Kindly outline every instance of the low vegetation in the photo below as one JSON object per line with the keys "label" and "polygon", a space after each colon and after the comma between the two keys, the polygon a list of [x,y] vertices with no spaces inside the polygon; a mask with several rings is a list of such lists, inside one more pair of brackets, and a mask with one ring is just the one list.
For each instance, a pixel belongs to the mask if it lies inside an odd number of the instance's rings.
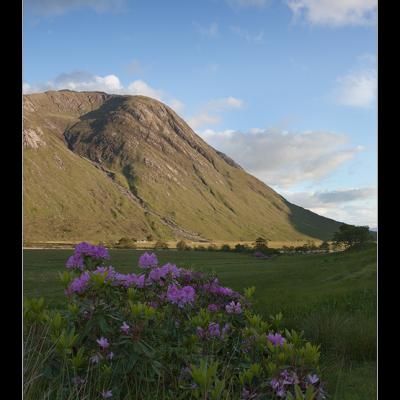
{"label": "low vegetation", "polygon": [[[284,254],[277,258],[263,260],[238,252],[200,251],[176,251],[156,250],[160,265],[168,262],[204,273],[217,273],[222,284],[242,293],[245,287],[256,287],[252,302],[255,311],[268,321],[270,315],[283,314],[282,325],[291,330],[303,331],[306,339],[321,346],[321,375],[325,381],[330,400],[363,400],[376,398],[376,244],[366,243],[341,252],[292,255]],[[64,272],[65,259],[71,255],[71,250],[24,250],[24,295],[29,298],[43,296],[52,309],[62,311],[65,307],[65,296],[58,275]],[[136,266],[142,250],[109,250],[113,262],[125,274],[142,272]]]}
{"label": "low vegetation", "polygon": [[67,301],[67,307],[58,311],[47,309],[43,299],[26,299],[24,310],[25,349],[24,392],[26,399],[37,399],[45,392],[50,399],[99,399],[103,398],[132,399],[244,399],[326,399],[325,390],[319,367],[319,348],[305,340],[301,333],[282,327],[282,313],[266,320],[252,309],[251,302],[256,288],[245,289],[243,295],[227,287],[221,286],[215,275],[178,267],[169,263],[159,267],[157,255],[145,253],[138,259],[142,274],[123,274],[106,265],[109,259],[108,251],[103,247],[82,243],[77,246],[73,255],[68,258],[65,271],[60,275]]}

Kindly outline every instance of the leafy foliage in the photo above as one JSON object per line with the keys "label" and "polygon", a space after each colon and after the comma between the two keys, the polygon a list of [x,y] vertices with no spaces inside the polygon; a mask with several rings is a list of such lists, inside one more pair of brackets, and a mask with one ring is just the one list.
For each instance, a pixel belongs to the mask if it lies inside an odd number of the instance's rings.
{"label": "leafy foliage", "polygon": [[[255,287],[247,288],[242,295],[229,288],[221,286],[215,276],[177,267],[172,264],[159,265],[155,254],[143,254],[138,263],[143,270],[143,274],[122,274],[102,264],[109,257],[104,248],[81,244],[67,264],[68,270],[61,275],[67,297],[67,308],[62,311],[51,311],[46,308],[43,299],[26,300],[24,307],[26,354],[39,362],[26,364],[36,366],[36,373],[28,367],[25,391],[26,398],[34,399],[37,394],[45,391],[52,398],[85,398],[90,399],[107,398],[128,399],[132,398],[219,399],[226,398],[243,399],[325,399],[323,386],[319,377],[319,348],[304,340],[300,333],[282,328],[282,313],[265,320],[252,311],[251,302],[255,292]],[[46,362],[40,363],[44,350]]]}

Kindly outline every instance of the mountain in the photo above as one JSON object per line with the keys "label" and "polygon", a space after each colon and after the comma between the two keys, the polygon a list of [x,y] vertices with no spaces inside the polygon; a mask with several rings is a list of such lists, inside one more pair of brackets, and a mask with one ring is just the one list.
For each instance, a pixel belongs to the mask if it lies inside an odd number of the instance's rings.
{"label": "mountain", "polygon": [[253,240],[259,235],[271,240],[287,240],[330,239],[341,224],[290,203],[261,181],[249,174],[229,157],[208,145],[169,106],[148,97],[140,96],[110,95],[100,92],[77,92],[63,90],[25,95],[23,100],[24,186],[24,240],[29,241],[72,240],[115,240],[125,236],[143,239],[152,234],[153,238],[172,239],[182,238],[198,241],[221,240]]}

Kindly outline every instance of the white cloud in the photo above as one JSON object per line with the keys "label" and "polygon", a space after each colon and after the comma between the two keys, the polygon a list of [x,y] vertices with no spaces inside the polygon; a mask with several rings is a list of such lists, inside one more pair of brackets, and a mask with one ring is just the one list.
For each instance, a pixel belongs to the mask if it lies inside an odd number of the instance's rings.
{"label": "white cloud", "polygon": [[169,101],[168,100],[168,104],[175,112],[179,113],[183,111],[184,107],[184,103],[177,99],[174,98]]}
{"label": "white cloud", "polygon": [[345,106],[367,108],[371,107],[375,102],[377,94],[377,72],[373,67],[352,72],[338,78],[337,81],[337,85],[333,92],[333,96],[337,103]]}
{"label": "white cloud", "polygon": [[213,116],[205,113],[201,113],[188,118],[188,123],[189,125],[192,129],[196,129],[202,126],[207,125],[213,125],[218,124],[221,120],[222,119],[218,116]]}
{"label": "white cloud", "polygon": [[243,107],[244,102],[240,99],[231,96],[224,98],[211,100],[204,105],[199,113],[188,118],[188,122],[192,129],[196,129],[208,125],[213,125],[217,124],[221,121],[221,117],[217,114],[227,111],[231,109],[238,109]]}
{"label": "white cloud", "polygon": [[302,18],[313,25],[343,26],[346,25],[369,25],[374,24],[376,20],[377,0],[286,0],[287,4],[297,19]]}
{"label": "white cloud", "polygon": [[205,38],[213,38],[217,36],[218,34],[218,24],[214,22],[207,26],[203,26],[197,23],[194,23],[194,26],[197,33],[201,36]]}
{"label": "white cloud", "polygon": [[339,205],[352,202],[364,201],[364,200],[376,197],[377,192],[375,188],[367,187],[368,188],[343,189],[327,191],[307,192],[302,192],[288,193],[287,196],[292,202],[306,208],[327,207],[336,207]]}
{"label": "white cloud", "polygon": [[377,192],[376,188],[368,187],[367,188],[347,189],[342,189],[329,191],[315,192],[280,192],[288,201],[310,210],[324,216],[340,221],[357,225],[367,225],[372,227],[377,225]]}
{"label": "white cloud", "polygon": [[30,9],[36,14],[42,16],[55,16],[62,15],[75,10],[83,8],[89,8],[99,13],[108,12],[117,12],[122,9],[126,2],[125,0],[25,0],[25,4],[26,8]]}
{"label": "white cloud", "polygon": [[125,94],[140,95],[146,96],[154,98],[158,100],[161,100],[163,96],[163,92],[160,90],[155,89],[150,86],[145,82],[142,80],[136,80],[129,84],[127,88],[124,92]]}
{"label": "white cloud", "polygon": [[212,111],[217,112],[222,111],[233,108],[241,108],[244,104],[242,100],[231,96],[229,97],[223,98],[209,101],[204,108],[209,111]]}
{"label": "white cloud", "polygon": [[184,105],[181,101],[175,98],[168,97],[162,90],[154,88],[146,82],[142,80],[134,80],[126,86],[123,85],[118,77],[113,74],[102,76],[95,75],[84,71],[76,71],[69,73],[62,73],[54,79],[49,81],[36,84],[23,83],[23,87],[24,93],[30,93],[41,92],[49,90],[58,90],[67,89],[77,91],[101,91],[112,94],[117,94],[140,95],[151,97],[165,102],[178,112],[182,110]]}
{"label": "white cloud", "polygon": [[236,9],[241,8],[261,8],[265,6],[267,2],[267,0],[226,0],[227,3],[232,7]]}
{"label": "white cloud", "polygon": [[227,154],[251,173],[270,185],[280,187],[288,187],[301,182],[313,182],[321,180],[328,176],[363,149],[359,147],[346,147],[347,138],[345,135],[319,131],[296,133],[291,133],[275,129],[265,129],[255,128],[246,133],[236,132],[231,130],[219,132],[209,129],[199,133],[206,141],[217,149]]}
{"label": "white cloud", "polygon": [[256,34],[252,34],[238,26],[232,26],[231,29],[233,32],[243,39],[249,42],[253,42],[257,43],[262,42],[264,34],[264,33],[265,32],[261,31]]}
{"label": "white cloud", "polygon": [[23,85],[22,90],[24,94],[30,93],[31,92],[31,88],[30,84],[29,84],[25,82],[23,82]]}

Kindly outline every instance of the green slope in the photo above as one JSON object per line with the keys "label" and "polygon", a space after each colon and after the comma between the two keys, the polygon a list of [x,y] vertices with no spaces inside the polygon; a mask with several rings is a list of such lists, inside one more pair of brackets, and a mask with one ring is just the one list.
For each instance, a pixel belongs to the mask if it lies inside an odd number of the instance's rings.
{"label": "green slope", "polygon": [[162,239],[183,238],[195,240],[251,240],[260,235],[270,240],[283,240],[330,239],[339,226],[338,222],[325,218],[288,202],[262,182],[247,173],[230,159],[207,144],[171,109],[158,101],[142,96],[117,96],[102,93],[59,91],[24,96],[24,113],[26,144],[24,155],[24,194],[25,240],[95,240],[117,239],[123,236],[132,236],[143,239],[149,234]]}

